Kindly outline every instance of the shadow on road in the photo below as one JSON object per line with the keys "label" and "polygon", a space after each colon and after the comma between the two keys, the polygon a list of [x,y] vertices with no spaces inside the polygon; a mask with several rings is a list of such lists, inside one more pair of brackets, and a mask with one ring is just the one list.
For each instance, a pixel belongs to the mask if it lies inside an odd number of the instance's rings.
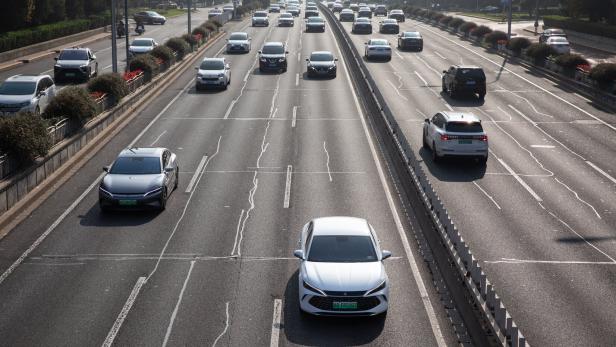
{"label": "shadow on road", "polygon": [[79,215],[80,225],[85,226],[110,227],[127,226],[137,226],[149,223],[161,213],[155,210],[130,210],[102,212],[97,204],[94,204],[85,215]]}
{"label": "shadow on road", "polygon": [[287,340],[293,344],[302,345],[325,346],[360,345],[369,344],[377,338],[382,332],[385,324],[386,316],[349,318],[350,317],[315,317],[303,315],[299,313],[298,290],[298,271],[296,271],[288,281],[285,292],[284,305],[284,330]]}
{"label": "shadow on road", "polygon": [[441,158],[438,164],[434,163],[431,150],[422,147],[419,151],[419,155],[424,162],[426,167],[434,177],[440,181],[449,182],[471,182],[484,177],[487,166],[479,163],[477,159],[462,157],[449,157]]}
{"label": "shadow on road", "polygon": [[[479,107],[484,105],[485,101],[478,98],[474,96],[459,97],[453,98],[446,93],[441,91],[440,95],[450,106],[455,107]],[[489,97],[489,93],[488,95],[485,97]]]}

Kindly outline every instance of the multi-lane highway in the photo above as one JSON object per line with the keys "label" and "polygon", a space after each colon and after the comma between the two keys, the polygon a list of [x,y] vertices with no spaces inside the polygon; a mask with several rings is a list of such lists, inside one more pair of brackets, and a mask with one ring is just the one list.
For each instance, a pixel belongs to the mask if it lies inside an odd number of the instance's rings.
{"label": "multi-lane highway", "polygon": [[[615,226],[616,186],[616,124],[612,111],[605,110],[558,82],[553,82],[520,66],[437,28],[410,19],[401,24],[401,31],[419,31],[424,37],[424,52],[404,52],[396,49],[396,35],[378,34],[378,19],[373,19],[374,35],[351,35],[355,46],[363,55],[364,43],[370,37],[387,38],[393,46],[392,62],[367,62],[370,72],[405,133],[462,234],[530,343],[539,346],[589,346],[612,345],[616,339],[615,269],[616,259]],[[490,156],[486,167],[476,165],[471,161],[451,160],[437,165],[431,160],[431,151],[422,148],[422,123],[441,110],[472,112],[481,119],[489,137]],[[487,76],[488,93],[484,102],[450,98],[441,92],[441,73],[454,64],[482,66]],[[351,23],[344,23],[346,29],[350,34]]]}
{"label": "multi-lane highway", "polygon": [[[3,273],[29,248],[33,252],[0,283],[0,339],[3,345],[164,345],[274,346],[283,345],[324,345],[435,346],[454,345],[457,341],[423,262],[417,253],[408,218],[400,218],[398,202],[379,147],[360,108],[343,61],[339,62],[337,79],[312,80],[305,77],[305,58],[314,50],[329,50],[342,59],[337,43],[329,30],[322,34],[304,33],[301,18],[293,28],[250,28],[247,21],[225,25],[227,32],[245,30],[252,36],[252,52],[241,55],[225,55],[223,39],[207,49],[205,56],[226,56],[233,71],[228,91],[195,92],[193,69],[187,70],[78,172],[0,242],[0,268]],[[302,226],[312,218],[330,215],[347,215],[367,218],[379,233],[382,248],[391,250],[394,256],[385,262],[391,285],[389,312],[385,317],[358,319],[321,319],[301,317],[298,311],[297,286],[298,260],[292,257]],[[120,150],[129,146],[162,146],[179,154],[180,184],[162,213],[101,213],[98,207],[97,183],[101,176],[101,166],[109,164]],[[289,68],[285,74],[265,74],[257,71],[257,51],[266,40],[287,42]],[[44,242],[33,245],[34,240],[46,232]]]}

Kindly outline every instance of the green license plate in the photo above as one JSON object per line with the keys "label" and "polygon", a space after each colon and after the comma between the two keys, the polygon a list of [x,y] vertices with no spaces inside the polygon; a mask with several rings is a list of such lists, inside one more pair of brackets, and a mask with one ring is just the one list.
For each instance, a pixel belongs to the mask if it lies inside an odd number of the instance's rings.
{"label": "green license plate", "polygon": [[66,73],[65,75],[68,77],[74,77],[75,75],[75,73]]}
{"label": "green license plate", "polygon": [[333,305],[333,309],[357,309],[357,302],[335,302],[334,300]]}
{"label": "green license plate", "polygon": [[472,144],[472,140],[459,140],[459,144]]}
{"label": "green license plate", "polygon": [[135,200],[119,200],[119,205],[124,206],[133,206],[137,205],[137,201]]}

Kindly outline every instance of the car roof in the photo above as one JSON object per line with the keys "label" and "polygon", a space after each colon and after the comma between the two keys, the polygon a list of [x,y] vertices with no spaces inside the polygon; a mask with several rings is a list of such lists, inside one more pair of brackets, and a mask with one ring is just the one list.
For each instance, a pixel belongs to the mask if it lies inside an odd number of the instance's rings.
{"label": "car roof", "polygon": [[388,19],[384,19],[383,22],[386,23],[384,22],[389,23],[393,23],[397,24],[398,23],[396,19],[386,18]]}
{"label": "car roof", "polygon": [[353,13],[353,11],[349,9],[344,9],[340,12],[349,13]]}
{"label": "car roof", "polygon": [[322,54],[327,54],[332,56],[333,58],[333,53],[329,51],[314,51],[309,55],[313,56],[311,55]]}
{"label": "car roof", "polygon": [[144,148],[134,147],[132,148],[127,148],[121,151],[118,157],[160,157],[166,148],[154,147],[146,147]]}
{"label": "car roof", "polygon": [[257,14],[258,13],[265,14],[269,13],[266,11],[256,11],[253,13]]}
{"label": "car roof", "polygon": [[362,218],[337,216],[331,217],[324,217],[313,219],[313,236],[322,235],[354,235],[371,236],[371,234],[368,222]]}
{"label": "car roof", "polygon": [[61,52],[68,51],[89,51],[89,48],[79,47],[74,47],[70,48],[65,48],[61,50]]}
{"label": "car roof", "polygon": [[267,42],[264,44],[264,48],[266,46],[278,46],[282,47],[285,45],[281,42]]}
{"label": "car roof", "polygon": [[439,112],[445,117],[448,122],[481,122],[481,121],[478,117],[471,113],[460,112],[444,111]]}
{"label": "car roof", "polygon": [[370,18],[364,17],[359,17],[355,19],[357,20],[356,21],[370,22],[371,21]]}
{"label": "car roof", "polygon": [[224,63],[225,58],[215,57],[206,57],[202,60],[205,61],[223,61]]}
{"label": "car roof", "polygon": [[484,70],[481,67],[472,65],[453,65],[458,69],[477,69]]}
{"label": "car roof", "polygon": [[403,13],[403,11],[399,9],[392,9],[394,10],[390,10],[390,12]]}
{"label": "car roof", "polygon": [[18,75],[12,76],[6,79],[7,82],[36,82],[40,80],[45,77],[51,77],[48,75],[35,75],[21,74],[23,75]]}
{"label": "car roof", "polygon": [[375,38],[373,38],[369,40],[370,45],[371,44],[375,44],[379,43],[382,44],[386,44],[389,42],[385,39]]}

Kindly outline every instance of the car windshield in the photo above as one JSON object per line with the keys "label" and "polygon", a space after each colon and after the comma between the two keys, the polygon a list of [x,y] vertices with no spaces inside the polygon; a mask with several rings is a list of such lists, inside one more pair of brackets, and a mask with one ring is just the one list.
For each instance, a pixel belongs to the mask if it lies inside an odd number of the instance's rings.
{"label": "car windshield", "polygon": [[308,11],[318,11],[317,7],[315,6],[307,6],[306,9]]}
{"label": "car windshield", "polygon": [[567,39],[563,37],[552,37],[551,39],[550,37],[550,42],[555,43],[568,43]]}
{"label": "car windshield", "polygon": [[352,236],[330,235],[320,235],[313,238],[311,243],[308,257],[308,261],[317,262],[342,262],[346,263],[359,262],[373,262],[378,260],[371,238],[368,236]]}
{"label": "car windshield", "polygon": [[255,14],[254,12],[254,17],[266,17],[268,16],[267,13],[256,12]]}
{"label": "car windshield", "polygon": [[148,15],[153,16],[161,16],[156,12],[146,12]]}
{"label": "car windshield", "polygon": [[158,157],[118,157],[109,172],[109,173],[114,174],[138,175],[153,174],[157,174],[161,173],[160,161]]}
{"label": "car windshield", "polygon": [[86,51],[84,50],[65,50],[61,52],[59,56],[59,60],[88,60],[88,55]]}
{"label": "car windshield", "polygon": [[361,23],[370,23],[370,20],[366,18],[358,18],[357,17],[356,22]]}
{"label": "car windshield", "polygon": [[420,38],[420,34],[416,32],[406,32],[402,35],[405,37],[414,38]]}
{"label": "car windshield", "polygon": [[449,132],[472,133],[479,133],[484,132],[481,123],[477,122],[448,122],[445,129]]}
{"label": "car windshield", "polygon": [[5,82],[0,85],[0,95],[29,95],[33,94],[36,88],[36,82],[29,82],[15,81],[13,82]]}
{"label": "car windshield", "polygon": [[387,46],[388,44],[386,40],[376,39],[374,39],[370,41],[370,45],[375,46]]}
{"label": "car windshield", "polygon": [[223,61],[219,60],[206,60],[201,63],[200,68],[202,70],[222,70],[224,69],[224,65]]}
{"label": "car windshield", "polygon": [[243,33],[235,33],[230,35],[229,40],[247,40],[248,36],[247,34]]}
{"label": "car windshield", "polygon": [[269,45],[263,47],[262,52],[264,54],[283,54],[284,52],[284,48],[283,46],[279,46]]}
{"label": "car windshield", "polygon": [[323,21],[323,19],[319,17],[309,17],[308,20],[309,23],[322,23]]}
{"label": "car windshield", "polygon": [[310,57],[310,61],[333,61],[334,59],[333,55],[330,53],[312,53]]}
{"label": "car windshield", "polygon": [[482,69],[467,69],[461,68],[463,69],[458,69],[458,76],[464,77],[466,78],[481,79],[485,79],[485,75]]}
{"label": "car windshield", "polygon": [[132,46],[143,47],[152,46],[152,41],[150,40],[134,40],[131,45]]}
{"label": "car windshield", "polygon": [[285,13],[281,15],[280,18],[293,18],[293,16],[289,13]]}
{"label": "car windshield", "polygon": [[394,19],[387,19],[383,21],[383,24],[397,24],[397,21]]}

